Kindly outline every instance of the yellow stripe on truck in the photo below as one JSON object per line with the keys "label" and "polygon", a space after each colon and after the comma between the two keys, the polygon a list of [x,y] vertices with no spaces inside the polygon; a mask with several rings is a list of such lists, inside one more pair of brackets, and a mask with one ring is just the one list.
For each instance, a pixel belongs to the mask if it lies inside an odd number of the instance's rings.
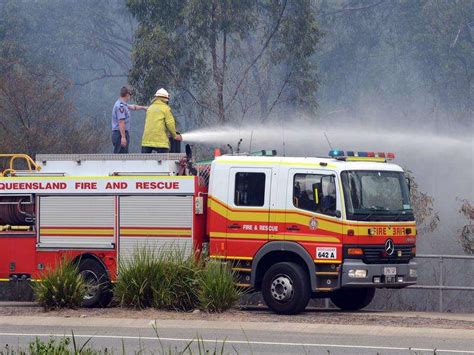
{"label": "yellow stripe on truck", "polygon": [[144,235],[144,234],[152,236],[157,235],[173,236],[174,235],[187,236],[191,236],[192,234],[191,230],[163,229],[155,230],[157,229],[130,229],[126,228],[128,229],[120,229],[120,234],[123,235]]}
{"label": "yellow stripe on truck", "polygon": [[65,234],[68,235],[74,234],[81,235],[94,235],[109,236],[113,236],[114,232],[112,228],[108,230],[100,229],[60,229],[52,228],[54,229],[45,228],[41,228],[40,230],[40,234],[55,235],[56,235],[60,236]]}

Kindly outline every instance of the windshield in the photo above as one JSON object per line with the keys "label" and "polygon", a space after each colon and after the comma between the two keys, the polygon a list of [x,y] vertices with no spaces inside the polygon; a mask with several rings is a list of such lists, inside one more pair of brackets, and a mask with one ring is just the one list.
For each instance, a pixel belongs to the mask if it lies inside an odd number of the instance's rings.
{"label": "windshield", "polygon": [[410,204],[408,187],[403,173],[390,171],[345,171],[341,173],[343,187],[347,218],[351,220],[384,221],[410,221],[414,220],[413,212]]}

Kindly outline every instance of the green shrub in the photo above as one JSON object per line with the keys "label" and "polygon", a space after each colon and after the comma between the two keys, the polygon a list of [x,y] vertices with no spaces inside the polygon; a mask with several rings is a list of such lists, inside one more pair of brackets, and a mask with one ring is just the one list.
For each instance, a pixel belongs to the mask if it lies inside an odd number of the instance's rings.
{"label": "green shrub", "polygon": [[132,256],[129,260],[120,263],[118,277],[114,289],[114,297],[120,306],[130,307],[140,309],[152,306],[153,294],[152,285],[156,284],[156,280],[161,278],[161,271],[159,255],[153,249],[146,247],[141,248],[136,249]]}
{"label": "green shrub", "polygon": [[198,296],[201,310],[202,309],[209,312],[222,312],[232,307],[240,297],[241,293],[235,285],[234,274],[226,263],[224,263],[217,261],[208,261],[200,274],[199,281],[199,292]]}
{"label": "green shrub", "polygon": [[167,246],[157,251],[149,248],[137,249],[128,261],[120,265],[119,274],[114,291],[114,297],[121,306],[141,309],[149,307],[181,311],[187,311],[197,308],[210,312],[221,312],[231,307],[239,299],[240,294],[234,283],[234,274],[225,264],[213,261],[204,264],[192,256],[186,256],[185,250]]}
{"label": "green shrub", "polygon": [[153,291],[153,307],[160,309],[169,309],[181,311],[188,311],[198,307],[198,291],[199,283],[198,281],[200,266],[193,257],[186,257],[183,250],[175,249],[167,253],[161,253],[159,261],[158,272],[159,277],[153,279],[154,283],[152,287]]}
{"label": "green shrub", "polygon": [[80,306],[83,300],[85,293],[85,284],[83,279],[78,270],[77,265],[73,264],[70,260],[62,259],[56,267],[50,269],[43,274],[41,281],[33,283],[33,289],[35,297],[39,304],[48,310],[60,308],[76,308]]}

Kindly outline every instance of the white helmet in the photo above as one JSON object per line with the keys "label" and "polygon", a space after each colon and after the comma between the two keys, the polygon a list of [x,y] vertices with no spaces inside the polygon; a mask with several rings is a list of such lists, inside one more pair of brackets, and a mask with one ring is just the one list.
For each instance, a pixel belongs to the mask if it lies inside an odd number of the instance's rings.
{"label": "white helmet", "polygon": [[154,96],[157,97],[162,97],[168,99],[169,99],[169,93],[164,88],[160,88],[159,91],[158,89]]}

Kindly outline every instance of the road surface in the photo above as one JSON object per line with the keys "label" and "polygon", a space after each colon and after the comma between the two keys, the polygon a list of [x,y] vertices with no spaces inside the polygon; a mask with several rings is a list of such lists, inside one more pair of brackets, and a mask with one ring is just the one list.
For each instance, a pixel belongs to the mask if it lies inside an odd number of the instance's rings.
{"label": "road surface", "polygon": [[[201,345],[207,349],[220,351],[224,346],[224,353],[253,354],[419,354],[474,354],[474,327],[448,329],[436,327],[405,327],[402,320],[400,326],[308,323],[296,323],[285,321],[263,322],[253,321],[169,319],[158,320],[142,319],[90,317],[23,316],[0,316],[0,352],[6,344],[26,348],[28,343],[38,337],[46,339],[51,336],[62,338],[74,332],[77,343],[82,344],[91,338],[89,344],[95,349],[107,348],[121,355],[123,346],[127,353],[134,353],[140,349],[159,354],[161,349],[177,348],[182,351],[189,342],[193,341],[191,347],[197,352],[197,337],[201,338]],[[466,315],[461,319],[469,323],[474,320],[474,316]]]}

